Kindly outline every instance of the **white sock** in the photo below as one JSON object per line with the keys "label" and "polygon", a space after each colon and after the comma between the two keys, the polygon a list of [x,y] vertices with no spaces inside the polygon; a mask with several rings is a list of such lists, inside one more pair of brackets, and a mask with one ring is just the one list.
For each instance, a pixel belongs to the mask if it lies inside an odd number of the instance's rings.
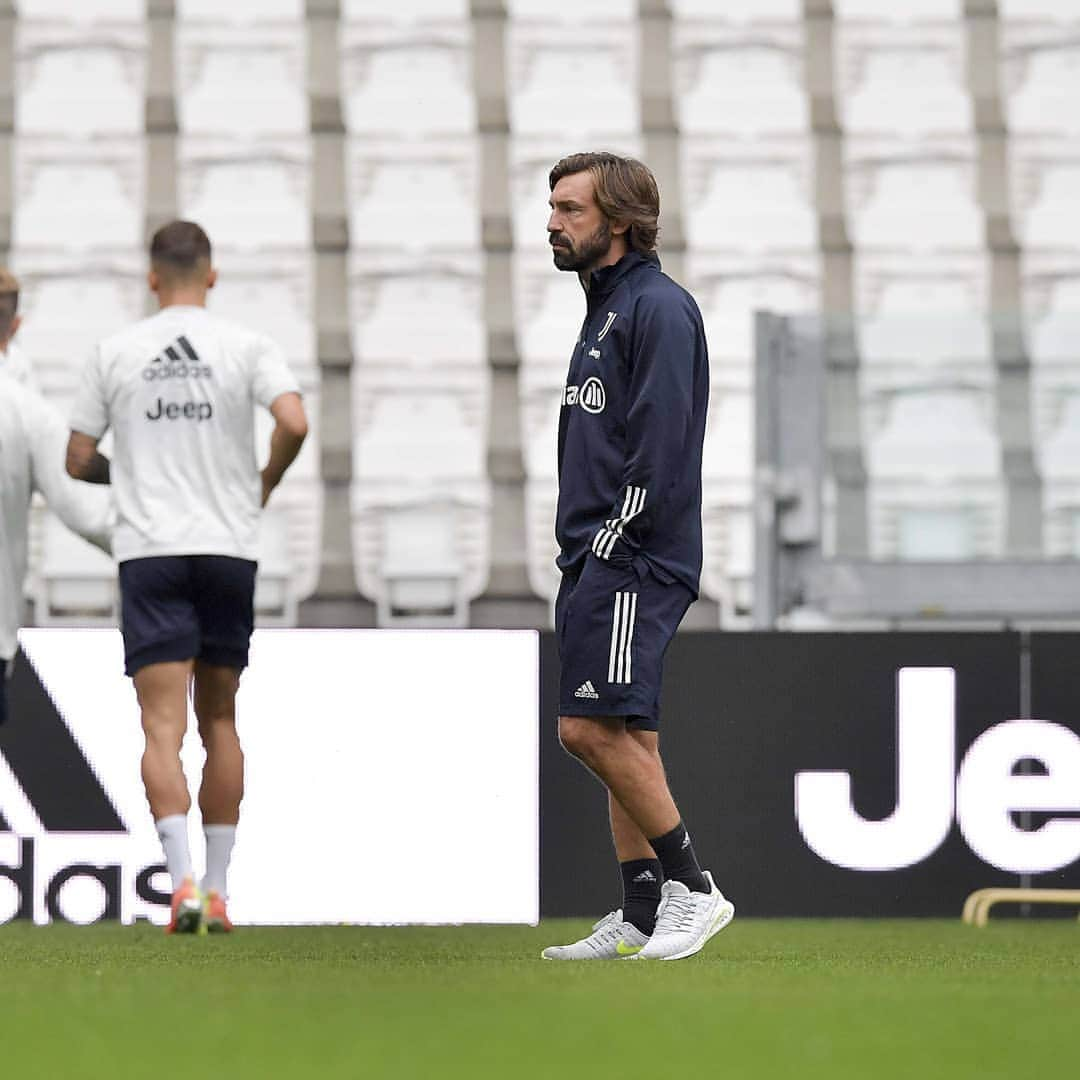
{"label": "white sock", "polygon": [[224,897],[227,896],[227,872],[235,840],[236,825],[204,825],[206,844],[206,874],[201,885],[205,891],[214,890]]}
{"label": "white sock", "polygon": [[164,851],[167,869],[171,878],[174,891],[179,888],[185,878],[192,876],[192,871],[186,815],[178,814],[164,817],[156,821],[156,829]]}

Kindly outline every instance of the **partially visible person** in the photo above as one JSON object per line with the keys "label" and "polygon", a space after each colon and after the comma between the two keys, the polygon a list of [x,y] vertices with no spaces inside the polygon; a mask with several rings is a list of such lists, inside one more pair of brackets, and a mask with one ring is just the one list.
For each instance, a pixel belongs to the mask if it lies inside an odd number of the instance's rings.
{"label": "partially visible person", "polygon": [[13,340],[22,322],[18,312],[20,285],[18,279],[5,268],[0,267],[0,324],[7,327],[3,343],[0,347],[0,371],[8,375],[17,382],[34,387],[32,371],[28,358]]}
{"label": "partially visible person", "polygon": [[[177,220],[161,228],[152,239],[148,283],[158,300],[160,311],[98,344],[87,363],[72,414],[66,466],[71,476],[93,483],[113,483],[118,515],[114,549],[118,561],[126,671],[134,680],[146,742],[141,774],[174,887],[169,932],[228,931],[227,876],[243,792],[244,760],[235,725],[235,696],[250,653],[260,510],[297,456],[308,430],[299,388],[280,348],[268,337],[210,315],[204,305],[216,279],[208,236],[197,224]],[[193,879],[187,821],[191,800],[179,755],[186,729],[189,688],[206,754],[199,799],[207,850],[206,876],[198,888]],[[255,407],[268,408],[275,421],[268,464],[260,473],[256,464]],[[115,448],[111,464],[97,449],[100,439],[111,429]]]}
{"label": "partially visible person", "polygon": [[[7,719],[6,680],[18,648],[17,636],[24,604],[24,588],[28,559],[28,527],[31,498],[35,491],[43,494],[51,510],[70,528],[109,553],[113,519],[110,493],[103,489],[91,489],[70,479],[63,468],[68,429],[61,415],[35,390],[18,382],[0,366],[0,725]],[[5,304],[6,294],[0,289],[0,355],[4,352],[17,326],[14,304]]]}

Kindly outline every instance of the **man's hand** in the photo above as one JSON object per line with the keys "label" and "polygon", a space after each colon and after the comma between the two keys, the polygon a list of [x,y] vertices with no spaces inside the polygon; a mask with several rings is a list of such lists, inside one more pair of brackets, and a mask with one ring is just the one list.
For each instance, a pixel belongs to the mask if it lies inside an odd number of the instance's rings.
{"label": "man's hand", "polygon": [[81,432],[71,431],[69,438],[66,455],[66,471],[72,478],[95,484],[110,484],[110,462],[97,449],[98,439]]}
{"label": "man's hand", "polygon": [[270,410],[276,424],[271,436],[270,455],[268,463],[261,473],[262,491],[262,507],[266,506],[272,492],[280,482],[285,472],[295,459],[308,433],[308,424],[300,395],[296,393],[283,393],[270,404]]}

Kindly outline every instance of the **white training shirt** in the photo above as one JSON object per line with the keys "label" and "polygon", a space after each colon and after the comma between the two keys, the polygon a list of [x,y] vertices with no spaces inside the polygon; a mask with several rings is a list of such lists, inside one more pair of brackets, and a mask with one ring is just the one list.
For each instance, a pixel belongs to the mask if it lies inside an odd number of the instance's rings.
{"label": "white training shirt", "polygon": [[30,364],[26,355],[15,342],[9,342],[6,351],[0,351],[0,372],[4,372],[17,382],[36,388]]}
{"label": "white training shirt", "polygon": [[0,370],[0,659],[8,660],[16,653],[18,632],[23,608],[23,593],[27,567],[28,523],[32,492],[42,492],[50,507],[67,526],[108,552],[113,520],[110,488],[91,485],[71,479],[64,470],[68,431],[64,418],[37,392],[22,385]]}
{"label": "white training shirt", "polygon": [[268,407],[279,395],[300,390],[280,348],[272,340],[210,314],[203,307],[171,306],[98,344],[87,363],[71,416],[71,429],[100,439],[110,428],[115,439],[110,468],[118,516],[113,552],[119,562],[140,557],[209,554],[257,560],[261,485],[254,438],[254,406]]}

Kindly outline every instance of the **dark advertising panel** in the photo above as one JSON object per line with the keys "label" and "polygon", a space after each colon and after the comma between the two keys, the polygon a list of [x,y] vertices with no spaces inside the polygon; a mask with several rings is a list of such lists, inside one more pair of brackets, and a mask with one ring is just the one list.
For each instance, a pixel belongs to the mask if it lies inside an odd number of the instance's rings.
{"label": "dark advertising panel", "polygon": [[[1021,717],[1022,641],[1018,634],[893,633],[885,634],[687,634],[679,635],[668,655],[661,740],[672,785],[703,861],[745,915],[956,915],[972,890],[991,885],[1079,886],[1080,842],[1080,676],[1070,662],[1070,636],[1032,640],[1032,717]],[[599,784],[560,752],[554,735],[556,656],[550,640],[544,646],[542,794],[542,912],[549,915],[602,913],[617,903],[619,895]]]}

